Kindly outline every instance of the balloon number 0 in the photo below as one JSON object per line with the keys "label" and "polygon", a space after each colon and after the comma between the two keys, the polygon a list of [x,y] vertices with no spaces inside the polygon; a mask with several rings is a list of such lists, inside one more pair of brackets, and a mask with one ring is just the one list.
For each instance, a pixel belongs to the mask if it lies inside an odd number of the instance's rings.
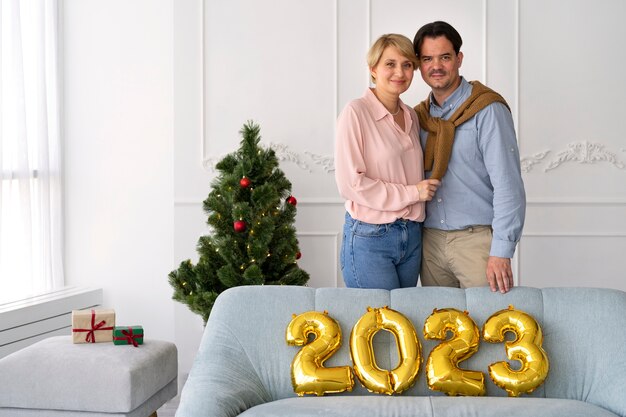
{"label": "balloon number 0", "polygon": [[[421,348],[414,326],[404,315],[387,307],[368,309],[355,325],[350,335],[350,349],[355,374],[365,388],[374,393],[391,394],[403,392],[415,383],[422,359]],[[433,348],[425,364],[428,385],[430,389],[444,392],[449,395],[485,395],[484,373],[477,371],[463,370],[457,365],[472,356],[478,349],[480,334],[477,326],[468,313],[453,309],[435,309],[425,322],[423,332],[425,339],[443,340]],[[293,317],[286,330],[286,340],[289,345],[302,346],[291,363],[291,377],[294,390],[297,395],[334,393],[353,390],[354,382],[350,366],[326,367],[322,364],[341,347],[341,330],[339,324],[326,313],[311,311]],[[513,370],[508,362],[497,362],[489,366],[489,376],[497,386],[507,391],[509,396],[517,396],[534,391],[546,379],[549,369],[549,361],[542,347],[543,335],[540,327],[531,315],[510,307],[495,313],[486,321],[483,330],[483,339],[492,343],[504,342],[507,357],[523,364],[519,370]],[[375,335],[380,330],[389,331],[395,337],[399,360],[398,366],[392,370],[381,369],[376,364],[372,342]],[[516,335],[514,340],[505,342],[505,335],[508,331]],[[449,331],[453,337],[447,339]]]}
{"label": "balloon number 0", "polygon": [[[360,318],[352,330],[350,340],[350,351],[354,365],[354,371],[357,377],[368,390],[372,392],[387,394],[398,393],[404,391],[412,386],[417,376],[421,362],[421,347],[415,329],[409,320],[401,314],[386,307],[373,309],[368,307],[368,312]],[[395,337],[400,359],[398,367],[390,371],[380,369],[375,362],[372,342],[375,334],[382,329],[390,331]]]}

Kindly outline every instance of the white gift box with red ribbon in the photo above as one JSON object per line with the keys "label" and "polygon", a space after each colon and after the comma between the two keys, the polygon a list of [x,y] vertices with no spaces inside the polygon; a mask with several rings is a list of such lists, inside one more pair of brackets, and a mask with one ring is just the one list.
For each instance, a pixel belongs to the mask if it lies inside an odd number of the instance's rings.
{"label": "white gift box with red ribbon", "polygon": [[88,343],[111,342],[113,339],[113,329],[115,326],[115,311],[112,309],[92,309],[88,310],[72,310],[72,337],[73,343]]}

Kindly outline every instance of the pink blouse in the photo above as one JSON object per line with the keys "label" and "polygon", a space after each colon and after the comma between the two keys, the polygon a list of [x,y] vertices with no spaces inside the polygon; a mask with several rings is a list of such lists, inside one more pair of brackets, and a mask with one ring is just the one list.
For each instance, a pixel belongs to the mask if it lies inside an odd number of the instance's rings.
{"label": "pink blouse", "polygon": [[400,102],[404,115],[405,125],[403,130],[395,122],[393,117],[369,88],[362,98],[354,100],[347,104],[337,120],[335,159],[335,179],[341,196],[346,199],[345,208],[353,218],[369,223],[379,224],[392,222],[400,218],[410,220],[423,221],[425,217],[425,203],[418,202],[419,196],[416,184],[424,179],[423,162],[423,155],[419,139],[419,122],[414,110]]}

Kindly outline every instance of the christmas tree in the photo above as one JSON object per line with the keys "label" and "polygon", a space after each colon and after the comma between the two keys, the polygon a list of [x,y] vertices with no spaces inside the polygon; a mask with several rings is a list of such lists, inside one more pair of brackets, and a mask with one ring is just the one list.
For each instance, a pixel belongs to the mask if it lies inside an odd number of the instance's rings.
{"label": "christmas tree", "polygon": [[190,310],[200,315],[206,324],[217,295],[229,288],[244,285],[305,285],[310,276],[296,264],[300,257],[294,224],[297,200],[291,193],[291,184],[280,169],[278,160],[273,149],[260,147],[260,127],[249,120],[240,131],[243,137],[239,149],[223,158],[215,167],[219,174],[212,182],[212,189],[203,205],[212,234],[200,237],[197,246],[199,260],[195,266],[190,260],[183,261],[178,268],[169,274],[169,281],[174,290],[173,299],[188,305]]}

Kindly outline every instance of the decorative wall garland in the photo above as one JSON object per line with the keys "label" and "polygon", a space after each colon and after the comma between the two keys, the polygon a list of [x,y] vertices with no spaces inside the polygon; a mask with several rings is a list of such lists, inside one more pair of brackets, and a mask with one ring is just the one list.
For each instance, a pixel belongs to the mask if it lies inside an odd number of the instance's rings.
{"label": "decorative wall garland", "polygon": [[[556,153],[555,157],[546,159],[552,151],[548,149],[520,159],[521,169],[525,174],[531,172],[535,166],[546,162],[544,173],[553,170],[566,163],[575,162],[582,164],[593,164],[607,162],[619,169],[626,169],[626,164],[620,160],[616,154],[605,149],[605,145],[598,143],[592,143],[587,140],[569,143],[565,149]],[[306,150],[303,154],[291,150],[288,145],[279,143],[269,143],[269,147],[275,150],[277,158],[281,162],[287,161],[293,163],[301,169],[312,173],[316,165],[326,173],[334,173],[334,156],[314,153]],[[215,163],[225,157],[223,155],[208,158],[203,161],[203,167],[213,172]],[[626,152],[626,148],[621,148],[620,152]]]}
{"label": "decorative wall garland", "polygon": [[[276,152],[277,159],[281,162],[287,161],[293,163],[302,170],[312,173],[313,171],[311,165],[318,165],[325,173],[330,173],[334,172],[334,156],[317,154],[306,150],[303,155],[290,149],[288,145],[279,143],[269,143],[268,146]],[[215,164],[222,159],[226,155],[220,155],[207,158],[203,161],[203,167],[208,170],[213,171],[215,170]]]}
{"label": "decorative wall garland", "polygon": [[[619,160],[616,154],[605,149],[605,145],[598,143],[592,143],[585,140],[583,141],[569,143],[565,149],[557,153],[555,157],[550,160],[544,170],[546,172],[557,168],[565,163],[574,162],[581,164],[594,164],[600,162],[607,162],[619,169],[624,169],[626,166],[623,162]],[[539,164],[551,151],[547,150],[521,159],[521,163],[522,171],[527,173],[531,171],[535,165]]]}
{"label": "decorative wall garland", "polygon": [[323,168],[326,173],[334,172],[335,169],[334,164],[334,157],[332,156],[315,154],[305,150],[305,154],[309,155],[313,160],[315,164],[319,165]]}
{"label": "decorative wall garland", "polygon": [[547,151],[540,152],[528,157],[521,158],[520,163],[521,161],[521,168],[522,172],[528,173],[533,169],[534,165],[540,164],[545,157],[546,157],[550,150],[545,150]]}

